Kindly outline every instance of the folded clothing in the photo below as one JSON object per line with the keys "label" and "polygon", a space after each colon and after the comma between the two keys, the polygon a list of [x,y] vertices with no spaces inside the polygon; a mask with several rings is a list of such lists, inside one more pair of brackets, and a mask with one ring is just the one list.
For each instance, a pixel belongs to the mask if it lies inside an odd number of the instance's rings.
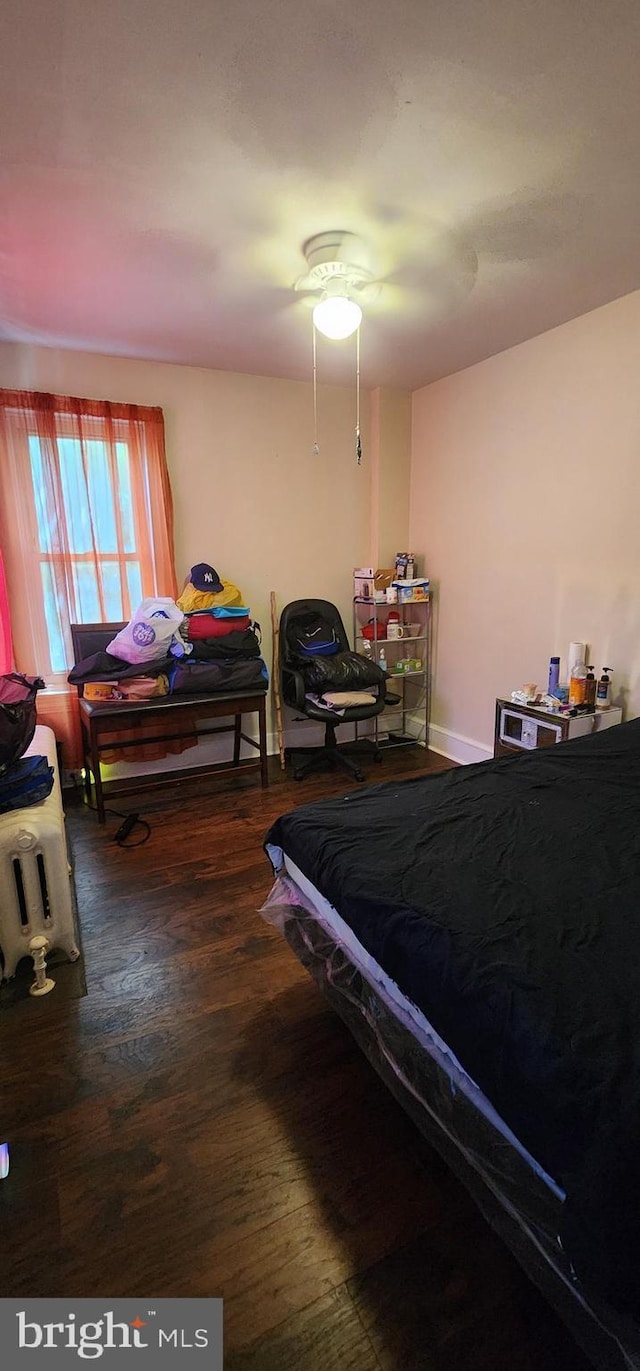
{"label": "folded clothing", "polygon": [[231,632],[242,632],[250,628],[250,619],[248,615],[228,617],[220,617],[208,612],[204,612],[188,616],[187,638],[193,642],[205,639],[211,639],[227,637]]}
{"label": "folded clothing", "polygon": [[377,698],[375,694],[365,691],[338,691],[336,692],[325,692],[323,698],[331,704],[337,707],[355,707],[370,704],[375,704]]}
{"label": "folded clothing", "polygon": [[244,606],[244,598],[237,586],[221,577],[222,591],[216,592],[198,590],[189,580],[176,602],[180,610],[185,614],[200,610],[206,610],[216,607]]}

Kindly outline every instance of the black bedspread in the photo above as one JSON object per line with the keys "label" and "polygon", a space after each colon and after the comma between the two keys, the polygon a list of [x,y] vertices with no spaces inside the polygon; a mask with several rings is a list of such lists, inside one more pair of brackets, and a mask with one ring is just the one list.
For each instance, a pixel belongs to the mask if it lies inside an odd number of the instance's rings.
{"label": "black bedspread", "polygon": [[302,808],[278,819],[266,841],[282,848],[351,925],[363,945],[432,1023],[522,1142],[565,1190],[563,1241],[579,1274],[617,1304],[640,1312],[640,723],[639,719],[595,735],[524,755],[452,770],[436,776],[376,786]]}

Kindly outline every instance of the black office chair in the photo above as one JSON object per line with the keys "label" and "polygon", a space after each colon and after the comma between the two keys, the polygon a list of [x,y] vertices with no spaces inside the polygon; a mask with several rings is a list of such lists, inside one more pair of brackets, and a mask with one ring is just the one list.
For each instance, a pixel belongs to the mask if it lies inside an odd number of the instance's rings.
{"label": "black office chair", "polygon": [[[328,718],[326,710],[306,698],[307,687],[303,673],[304,664],[295,649],[296,625],[313,615],[318,616],[333,629],[340,652],[350,652],[350,646],[340,614],[333,604],[324,600],[308,599],[293,601],[282,610],[279,627],[281,696],[284,702],[310,719],[322,722],[325,726],[324,744],[319,747],[294,747],[285,749],[285,756],[292,758],[294,779],[299,780],[326,765],[341,767],[359,781],[366,779],[358,764],[347,753],[366,747],[372,748],[375,761],[381,761],[381,754],[371,740],[359,739],[357,743],[338,747],[335,729],[342,723],[352,723],[375,716],[384,710],[387,683],[383,680],[372,686],[354,686],[376,695],[375,703],[346,707],[341,717]],[[296,760],[300,757],[307,757],[303,763]]]}

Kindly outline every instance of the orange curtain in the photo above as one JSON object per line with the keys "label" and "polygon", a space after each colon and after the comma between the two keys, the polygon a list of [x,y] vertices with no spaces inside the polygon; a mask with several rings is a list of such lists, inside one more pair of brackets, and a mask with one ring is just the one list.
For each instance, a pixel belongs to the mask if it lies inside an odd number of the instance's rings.
{"label": "orange curtain", "polygon": [[23,672],[44,677],[48,690],[39,695],[39,718],[57,717],[56,735],[64,742],[66,766],[80,765],[77,694],[65,679],[73,662],[70,623],[128,620],[142,597],[153,595],[177,596],[173,544],[173,506],[165,453],[163,413],[160,409],[33,392],[0,390],[0,547],[4,553],[16,667]]}
{"label": "orange curtain", "polygon": [[13,664],[13,659],[10,622],[10,615],[8,597],[2,552],[0,547],[0,674],[5,674],[11,672]]}

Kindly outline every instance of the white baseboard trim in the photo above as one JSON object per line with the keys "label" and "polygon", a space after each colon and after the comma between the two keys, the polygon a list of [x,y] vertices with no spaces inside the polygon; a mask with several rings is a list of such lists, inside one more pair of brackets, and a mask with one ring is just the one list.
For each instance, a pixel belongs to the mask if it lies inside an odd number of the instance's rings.
{"label": "white baseboard trim", "polygon": [[464,764],[486,761],[491,759],[493,755],[493,750],[469,738],[431,723],[429,727],[429,749],[451,760]]}

